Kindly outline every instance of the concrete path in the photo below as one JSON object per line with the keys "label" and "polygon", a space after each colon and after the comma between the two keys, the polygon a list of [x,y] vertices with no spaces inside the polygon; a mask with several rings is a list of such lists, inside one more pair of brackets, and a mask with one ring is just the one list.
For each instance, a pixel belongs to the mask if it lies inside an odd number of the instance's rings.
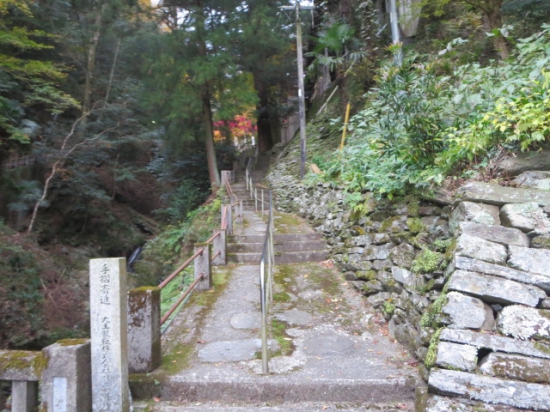
{"label": "concrete path", "polygon": [[[246,411],[253,410],[276,411],[315,411],[327,410],[354,411],[383,410],[392,411],[413,410],[415,382],[419,380],[414,361],[398,343],[388,337],[384,321],[344,279],[341,273],[328,261],[276,266],[271,325],[271,342],[270,376],[261,375],[260,344],[259,270],[257,265],[237,265],[215,268],[214,290],[193,296],[191,303],[178,316],[163,342],[165,356],[162,367],[132,386],[136,396],[145,400],[137,404],[135,410],[174,412],[178,411]],[[265,233],[265,220],[251,210],[245,210],[244,224],[236,227],[236,236],[250,236]],[[281,217],[286,233],[314,232],[301,219]]]}

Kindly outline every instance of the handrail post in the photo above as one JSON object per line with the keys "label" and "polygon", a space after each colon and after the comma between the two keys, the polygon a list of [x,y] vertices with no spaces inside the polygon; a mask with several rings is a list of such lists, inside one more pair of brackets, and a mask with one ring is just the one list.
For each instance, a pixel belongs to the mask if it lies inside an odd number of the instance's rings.
{"label": "handrail post", "polygon": [[211,244],[199,243],[195,243],[195,253],[202,249],[202,253],[197,256],[194,261],[194,278],[196,279],[202,276],[202,280],[198,283],[196,289],[200,291],[205,291],[211,289],[212,285],[211,258]]}
{"label": "handrail post", "polygon": [[240,223],[243,223],[244,221],[244,214],[243,202],[241,199],[239,202],[239,211]]}
{"label": "handrail post", "polygon": [[264,201],[264,191],[262,187],[261,192],[261,198],[262,212],[262,216],[264,213],[264,206],[265,208]]}
{"label": "handrail post", "polygon": [[254,188],[254,193],[255,207],[255,211],[257,214],[258,210],[258,201],[257,192],[257,188]]}
{"label": "handrail post", "polygon": [[151,372],[161,364],[161,313],[160,304],[161,296],[159,287],[142,287],[133,289],[128,292],[128,365],[130,373],[146,373]]}
{"label": "handrail post", "polygon": [[261,329],[262,353],[262,374],[269,374],[268,355],[267,325],[267,312],[265,282],[265,263],[263,258],[260,263],[260,271],[261,309],[262,314]]}
{"label": "handrail post", "polygon": [[20,412],[34,411],[38,406],[38,381],[20,381],[12,380],[12,403],[14,412]]}
{"label": "handrail post", "polygon": [[227,227],[227,233],[228,235],[232,235],[233,233],[233,215],[232,208],[231,204],[227,204],[229,205],[226,205],[227,211],[226,215]]}
{"label": "handrail post", "polygon": [[218,229],[219,234],[213,241],[213,253],[216,257],[212,260],[212,265],[216,266],[225,265],[227,264],[226,250],[227,248],[227,234],[225,229]]}
{"label": "handrail post", "polygon": [[226,186],[225,185],[230,183],[231,181],[231,171],[223,170],[221,172],[221,182],[222,186]]}

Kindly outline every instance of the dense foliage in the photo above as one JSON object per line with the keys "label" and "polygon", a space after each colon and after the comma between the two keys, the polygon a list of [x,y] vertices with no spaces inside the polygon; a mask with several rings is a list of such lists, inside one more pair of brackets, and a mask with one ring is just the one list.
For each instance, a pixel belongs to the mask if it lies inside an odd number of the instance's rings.
{"label": "dense foliage", "polygon": [[[431,60],[411,54],[400,68],[388,63],[380,68],[376,77],[376,85],[367,94],[365,107],[351,119],[350,128],[353,133],[343,155],[339,153],[323,160],[327,178],[340,180],[351,191],[370,190],[379,195],[392,196],[405,193],[409,187],[424,188],[433,183],[441,183],[449,176],[455,176],[462,164],[481,159],[500,149],[517,150],[538,149],[550,136],[549,88],[550,84],[550,26],[544,24],[541,31],[528,38],[517,41],[514,58],[504,62],[492,61],[487,67],[476,63],[460,65],[450,70],[445,55]],[[448,50],[461,47],[461,42],[455,41]]]}

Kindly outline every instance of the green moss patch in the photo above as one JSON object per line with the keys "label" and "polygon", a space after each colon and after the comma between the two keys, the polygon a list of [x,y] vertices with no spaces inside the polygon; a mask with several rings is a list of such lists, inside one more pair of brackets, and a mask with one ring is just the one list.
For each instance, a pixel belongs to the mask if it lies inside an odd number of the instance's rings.
{"label": "green moss patch", "polygon": [[414,273],[431,273],[441,268],[442,265],[445,259],[443,254],[427,249],[421,251],[413,262],[411,268]]}

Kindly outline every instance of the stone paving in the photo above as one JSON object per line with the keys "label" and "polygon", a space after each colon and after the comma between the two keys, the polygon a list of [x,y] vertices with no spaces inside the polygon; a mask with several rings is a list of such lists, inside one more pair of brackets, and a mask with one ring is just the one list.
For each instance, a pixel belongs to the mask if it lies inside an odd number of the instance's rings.
{"label": "stone paving", "polygon": [[[386,324],[347,282],[330,261],[276,266],[271,328],[269,375],[261,375],[260,344],[259,270],[257,265],[237,265],[216,268],[215,290],[194,297],[193,302],[181,312],[163,342],[165,354],[172,359],[174,351],[186,356],[185,361],[173,359],[174,369],[164,365],[150,377],[157,385],[142,392],[142,397],[150,400],[137,404],[136,410],[161,411],[226,410],[242,411],[256,409],[269,411],[288,410],[344,410],[355,411],[378,410],[413,410],[414,393],[417,380],[416,363],[396,341],[388,337]],[[266,233],[264,218],[249,210],[244,211],[244,225],[236,225],[236,235],[248,236]],[[284,219],[286,234],[313,231],[300,218]]]}

